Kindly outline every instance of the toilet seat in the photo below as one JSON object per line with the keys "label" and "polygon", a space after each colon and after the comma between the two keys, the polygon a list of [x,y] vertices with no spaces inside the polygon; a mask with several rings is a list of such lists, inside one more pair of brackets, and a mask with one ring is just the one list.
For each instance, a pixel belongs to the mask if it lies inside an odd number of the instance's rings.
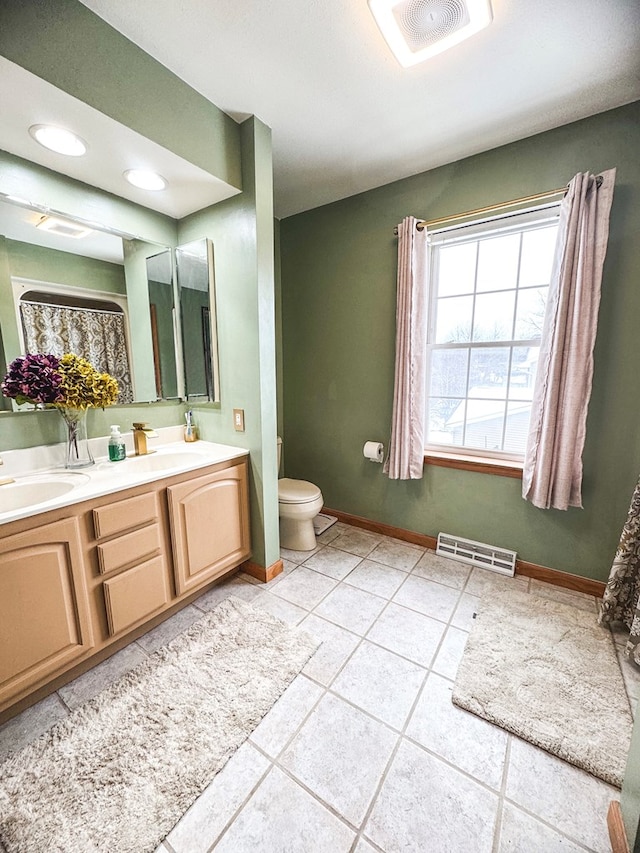
{"label": "toilet seat", "polygon": [[290,504],[304,504],[312,502],[321,497],[321,491],[317,486],[307,481],[288,478],[283,478],[278,481],[278,497],[279,503]]}

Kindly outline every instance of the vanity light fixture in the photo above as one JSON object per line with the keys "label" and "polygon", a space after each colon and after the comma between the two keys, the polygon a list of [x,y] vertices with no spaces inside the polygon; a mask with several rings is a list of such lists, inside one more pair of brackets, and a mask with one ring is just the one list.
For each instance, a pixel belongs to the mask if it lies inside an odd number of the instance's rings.
{"label": "vanity light fixture", "polygon": [[44,147],[57,153],[69,156],[83,156],[86,152],[87,146],[83,139],[71,131],[51,125],[41,124],[31,125],[29,129],[30,135],[40,144]]}
{"label": "vanity light fixture", "polygon": [[58,217],[47,215],[43,215],[41,219],[36,223],[36,227],[60,236],[64,236],[79,239],[87,236],[94,231],[90,228]]}
{"label": "vanity light fixture", "polygon": [[165,189],[167,185],[166,180],[159,174],[150,170],[134,169],[124,171],[124,176],[129,183],[138,188],[153,191],[160,191]]}
{"label": "vanity light fixture", "polygon": [[488,25],[492,19],[491,0],[368,0],[371,11],[387,43],[402,66],[406,67],[419,63],[444,51],[473,35]]}

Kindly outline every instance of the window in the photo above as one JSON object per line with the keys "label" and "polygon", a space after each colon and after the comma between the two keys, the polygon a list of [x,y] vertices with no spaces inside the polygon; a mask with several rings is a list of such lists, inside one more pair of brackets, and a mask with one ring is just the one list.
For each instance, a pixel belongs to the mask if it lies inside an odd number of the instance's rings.
{"label": "window", "polygon": [[427,386],[427,449],[517,459],[524,455],[545,308],[557,233],[558,204],[544,209],[502,216],[493,220],[434,231],[430,237],[431,266],[429,312]]}

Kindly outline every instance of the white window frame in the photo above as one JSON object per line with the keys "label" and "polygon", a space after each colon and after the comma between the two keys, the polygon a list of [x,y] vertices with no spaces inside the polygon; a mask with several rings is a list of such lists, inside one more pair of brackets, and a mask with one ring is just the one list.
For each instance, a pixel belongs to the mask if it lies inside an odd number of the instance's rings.
{"label": "white window frame", "polygon": [[[560,200],[525,210],[513,211],[462,224],[446,226],[428,232],[429,260],[429,278],[427,343],[425,437],[428,426],[432,354],[435,350],[469,348],[469,360],[474,349],[502,346],[510,349],[509,362],[507,370],[507,386],[505,400],[509,401],[509,389],[511,378],[511,358],[514,347],[539,346],[540,338],[479,342],[471,341],[435,344],[438,263],[439,253],[435,251],[438,247],[474,241],[484,237],[488,238],[535,230],[545,225],[558,224]],[[425,454],[455,455],[518,462],[523,461],[523,454],[448,444],[433,443],[425,441]],[[504,442],[507,417],[503,424],[502,445]],[[470,324],[473,330],[475,300]],[[518,301],[514,300],[514,319]],[[469,399],[467,386],[467,395],[464,399],[466,404]],[[492,293],[495,291],[483,291],[482,293]],[[465,428],[466,424],[466,410],[465,406]]]}

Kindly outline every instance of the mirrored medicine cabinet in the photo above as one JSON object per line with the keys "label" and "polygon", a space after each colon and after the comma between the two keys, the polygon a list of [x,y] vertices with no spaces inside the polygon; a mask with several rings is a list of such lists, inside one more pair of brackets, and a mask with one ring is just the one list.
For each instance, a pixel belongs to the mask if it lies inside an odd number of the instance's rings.
{"label": "mirrored medicine cabinet", "polygon": [[[4,376],[6,362],[27,351],[34,311],[51,311],[51,305],[70,311],[121,313],[132,387],[123,403],[181,399],[197,402],[219,401],[219,376],[213,248],[211,240],[203,239],[175,247],[158,245],[152,241],[92,222],[89,235],[75,239],[64,230],[88,226],[70,211],[50,213],[37,204],[6,197],[0,185],[0,252],[6,256],[5,275],[0,275],[0,368]],[[45,219],[61,220],[51,231],[37,226]],[[12,410],[6,399],[0,409]],[[21,302],[36,306],[27,311]]]}

